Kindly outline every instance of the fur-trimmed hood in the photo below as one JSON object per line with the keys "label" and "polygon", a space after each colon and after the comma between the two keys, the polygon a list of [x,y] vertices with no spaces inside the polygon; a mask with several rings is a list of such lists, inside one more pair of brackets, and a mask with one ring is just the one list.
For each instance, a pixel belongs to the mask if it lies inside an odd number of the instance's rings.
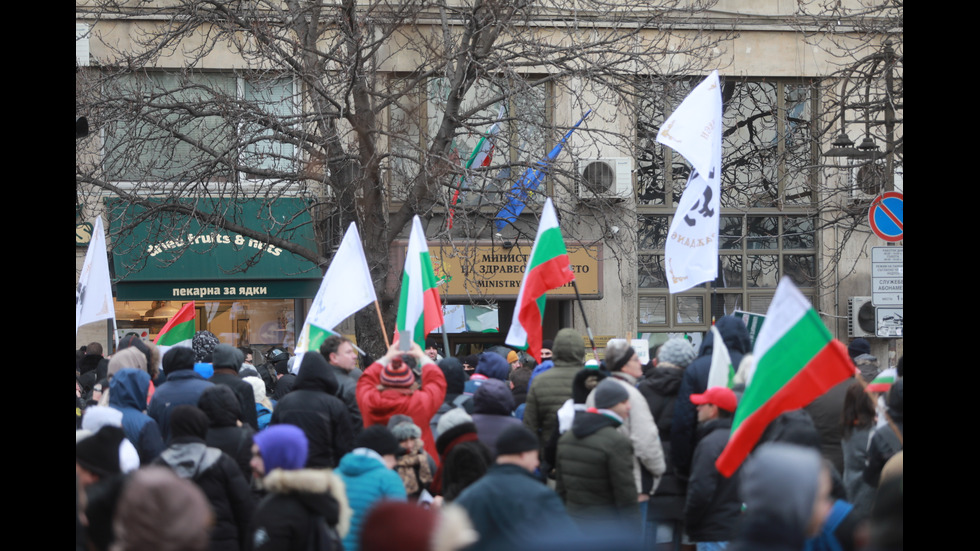
{"label": "fur-trimmed hood", "polygon": [[330,469],[305,469],[291,470],[275,469],[262,478],[262,487],[270,493],[287,494],[294,495],[302,501],[307,507],[328,518],[328,511],[332,506],[331,499],[339,505],[339,518],[336,525],[336,529],[341,538],[345,537],[349,530],[353,512],[348,503],[346,490],[343,480]]}

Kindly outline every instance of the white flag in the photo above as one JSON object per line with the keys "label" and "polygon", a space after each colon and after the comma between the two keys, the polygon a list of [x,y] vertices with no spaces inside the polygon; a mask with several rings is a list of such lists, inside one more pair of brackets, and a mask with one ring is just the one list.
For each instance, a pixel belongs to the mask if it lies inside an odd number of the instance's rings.
{"label": "white flag", "polygon": [[661,128],[657,137],[657,142],[670,147],[685,157],[693,168],[669,230],[665,251],[666,269],[670,294],[681,292],[717,277],[718,259],[718,237],[720,221],[720,196],[722,101],[718,72],[714,71],[689,94]]}
{"label": "white flag", "polygon": [[351,223],[327,270],[303,327],[297,347],[297,354],[310,350],[316,350],[326,337],[335,334],[332,330],[345,319],[370,303],[376,301],[376,295],[372,279],[355,222]]}
{"label": "white flag", "polygon": [[116,327],[107,254],[106,239],[101,216],[96,219],[93,231],[76,289],[76,336],[80,326],[94,322],[109,319],[113,319],[113,329]]}
{"label": "white flag", "polygon": [[722,336],[716,326],[712,325],[711,330],[713,339],[712,344],[712,353],[707,385],[706,388],[711,388],[717,386],[729,388],[733,387],[733,381],[735,373],[727,347]]}

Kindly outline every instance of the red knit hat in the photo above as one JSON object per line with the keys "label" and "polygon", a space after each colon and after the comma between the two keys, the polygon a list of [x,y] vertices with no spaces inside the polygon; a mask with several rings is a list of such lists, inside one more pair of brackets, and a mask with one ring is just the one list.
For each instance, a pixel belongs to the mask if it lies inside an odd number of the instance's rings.
{"label": "red knit hat", "polygon": [[395,388],[408,388],[413,384],[415,379],[414,374],[407,363],[403,361],[401,357],[396,357],[381,371],[380,380],[382,385]]}

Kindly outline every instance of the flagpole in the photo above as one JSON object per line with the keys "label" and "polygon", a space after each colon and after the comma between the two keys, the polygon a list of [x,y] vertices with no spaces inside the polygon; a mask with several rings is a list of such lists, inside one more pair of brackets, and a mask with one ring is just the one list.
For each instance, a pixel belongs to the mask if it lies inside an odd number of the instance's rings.
{"label": "flagpole", "polygon": [[374,302],[379,320],[379,323],[381,328],[386,346],[390,346],[391,342],[388,338],[383,319],[379,303],[376,298]]}
{"label": "flagpole", "polygon": [[573,278],[572,284],[575,291],[576,299],[580,307],[580,309],[589,339],[595,360],[599,361],[596,345],[591,328],[588,322],[581,297],[577,286],[577,282]]}

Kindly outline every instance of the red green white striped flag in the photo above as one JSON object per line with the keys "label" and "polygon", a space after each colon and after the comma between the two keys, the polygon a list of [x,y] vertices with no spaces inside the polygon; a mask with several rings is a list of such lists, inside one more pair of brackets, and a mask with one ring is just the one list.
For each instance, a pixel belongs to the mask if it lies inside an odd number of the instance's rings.
{"label": "red green white striped flag", "polygon": [[715,464],[719,472],[728,478],[733,474],[752,450],[769,424],[782,413],[804,407],[838,383],[854,375],[855,371],[843,344],[834,339],[810,303],[792,283],[789,278],[784,277],[779,284],[754,347],[754,355],[758,359],[756,370],[736,410],[729,442]]}
{"label": "red green white striped flag", "polygon": [[511,325],[505,344],[529,351],[528,352],[541,364],[542,325],[547,291],[563,286],[574,280],[567,251],[561,234],[556,213],[551,198],[546,198],[537,233],[520,289]]}
{"label": "red green white striped flag", "polygon": [[425,338],[434,329],[444,324],[442,306],[437,287],[438,283],[435,276],[424,232],[419,218],[416,214],[413,220],[404,270],[396,326],[399,336],[401,350],[408,350],[412,342],[419,344],[420,348],[424,348]]}
{"label": "red green white striped flag", "polygon": [[195,306],[195,302],[191,301],[183,306],[165,325],[154,342],[161,350],[161,355],[174,346],[181,346],[190,347],[195,331],[195,319],[196,313]]}

